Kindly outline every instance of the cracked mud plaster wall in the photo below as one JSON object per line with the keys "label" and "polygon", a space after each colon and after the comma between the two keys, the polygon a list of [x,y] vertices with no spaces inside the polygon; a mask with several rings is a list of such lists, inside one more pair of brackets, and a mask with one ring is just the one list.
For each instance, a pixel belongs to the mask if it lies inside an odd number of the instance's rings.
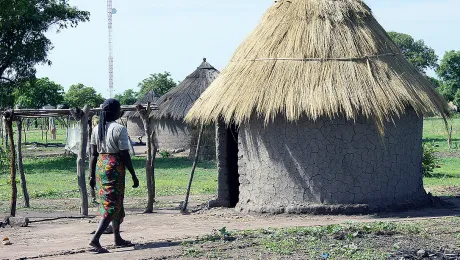
{"label": "cracked mud plaster wall", "polygon": [[134,118],[130,118],[127,123],[127,128],[128,134],[133,141],[137,141],[137,138],[145,135],[144,127],[141,118],[136,118],[132,117]]}
{"label": "cracked mud plaster wall", "polygon": [[156,132],[156,136],[160,152],[161,151],[175,151],[184,149],[186,150],[190,148],[191,138],[191,134],[189,129],[187,125],[183,122],[179,120],[167,119],[163,119],[159,120],[154,120],[153,125]]}
{"label": "cracked mud plaster wall", "polygon": [[[216,127],[213,123],[204,127],[200,145],[200,148],[198,160],[201,161],[216,160]],[[195,155],[197,146],[200,129],[200,127],[191,127],[191,139],[189,159],[193,160]]]}
{"label": "cracked mud plaster wall", "polygon": [[312,204],[354,204],[387,205],[423,198],[426,194],[423,187],[421,162],[422,158],[422,138],[423,118],[418,117],[411,108],[405,115],[395,121],[396,127],[391,123],[387,123],[383,142],[374,123],[361,119],[355,123],[340,119],[323,119],[315,122],[304,119],[294,123],[288,123],[280,117],[264,128],[263,121],[254,121],[240,127],[239,159],[240,193],[238,208],[251,211],[269,212],[274,208],[286,208]]}

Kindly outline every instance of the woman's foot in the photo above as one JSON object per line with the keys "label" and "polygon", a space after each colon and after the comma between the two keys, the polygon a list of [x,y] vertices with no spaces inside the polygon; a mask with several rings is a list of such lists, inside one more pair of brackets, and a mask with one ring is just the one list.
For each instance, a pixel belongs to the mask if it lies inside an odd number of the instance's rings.
{"label": "woman's foot", "polygon": [[133,247],[136,245],[134,244],[130,241],[125,240],[121,239],[117,241],[115,241],[115,245],[118,247]]}
{"label": "woman's foot", "polygon": [[92,242],[91,240],[89,244],[92,248],[93,247],[94,252],[98,253],[99,254],[105,253],[109,253],[109,251],[107,249],[103,248],[99,242],[100,241],[96,241],[92,240]]}

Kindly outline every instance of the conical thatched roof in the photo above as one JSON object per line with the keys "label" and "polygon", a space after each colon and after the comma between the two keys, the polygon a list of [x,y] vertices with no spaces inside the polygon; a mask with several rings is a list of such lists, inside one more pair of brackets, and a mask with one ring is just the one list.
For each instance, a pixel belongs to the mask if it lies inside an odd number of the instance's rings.
{"label": "conical thatched roof", "polygon": [[[149,103],[150,102],[152,104],[156,104],[159,98],[157,94],[153,91],[149,91],[134,104],[135,105],[141,104],[144,105]],[[122,116],[125,117],[139,117],[139,113],[136,111],[130,111],[132,112],[127,112]]]}
{"label": "conical thatched roof", "polygon": [[207,62],[205,58],[200,66],[191,74],[184,79],[180,84],[158,99],[157,103],[159,110],[152,113],[155,118],[171,118],[177,120],[183,120],[186,115],[195,102],[216,78],[220,72]]}
{"label": "conical thatched roof", "polygon": [[384,121],[390,120],[404,112],[407,106],[412,106],[419,114],[432,113],[444,116],[448,113],[443,99],[436,92],[425,76],[420,74],[404,57],[385,31],[373,16],[368,6],[359,0],[278,0],[266,13],[257,27],[237,49],[230,62],[220,75],[199,99],[186,117],[187,121],[208,123],[216,120],[221,116],[227,123],[234,122],[238,124],[249,120],[254,113],[263,118],[268,122],[274,119],[277,114],[284,114],[289,121],[295,121],[303,115],[316,119],[323,116],[332,117],[342,115],[349,119],[355,119],[361,114],[373,119],[381,128]]}

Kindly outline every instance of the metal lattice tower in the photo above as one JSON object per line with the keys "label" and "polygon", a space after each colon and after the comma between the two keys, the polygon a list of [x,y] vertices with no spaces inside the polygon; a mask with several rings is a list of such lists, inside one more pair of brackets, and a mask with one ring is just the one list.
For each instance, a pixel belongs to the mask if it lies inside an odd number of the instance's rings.
{"label": "metal lattice tower", "polygon": [[109,63],[109,84],[110,98],[113,98],[114,94],[113,77],[113,60],[112,31],[112,17],[113,15],[112,0],[107,0],[107,5],[108,25],[108,29],[109,57],[108,59]]}

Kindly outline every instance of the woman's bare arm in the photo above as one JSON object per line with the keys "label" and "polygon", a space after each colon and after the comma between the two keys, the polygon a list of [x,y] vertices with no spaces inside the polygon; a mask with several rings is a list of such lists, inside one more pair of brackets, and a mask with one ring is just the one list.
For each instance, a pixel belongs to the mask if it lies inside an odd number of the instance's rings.
{"label": "woman's bare arm", "polygon": [[128,150],[121,150],[120,152],[120,156],[123,163],[130,173],[132,177],[134,184],[133,188],[137,188],[139,186],[139,182],[135,173],[132,163],[131,157]]}
{"label": "woman's bare arm", "polygon": [[90,164],[90,185],[93,190],[96,184],[96,175],[95,177],[96,172],[96,168],[97,160],[99,155],[97,149],[97,145],[91,145],[91,149]]}

